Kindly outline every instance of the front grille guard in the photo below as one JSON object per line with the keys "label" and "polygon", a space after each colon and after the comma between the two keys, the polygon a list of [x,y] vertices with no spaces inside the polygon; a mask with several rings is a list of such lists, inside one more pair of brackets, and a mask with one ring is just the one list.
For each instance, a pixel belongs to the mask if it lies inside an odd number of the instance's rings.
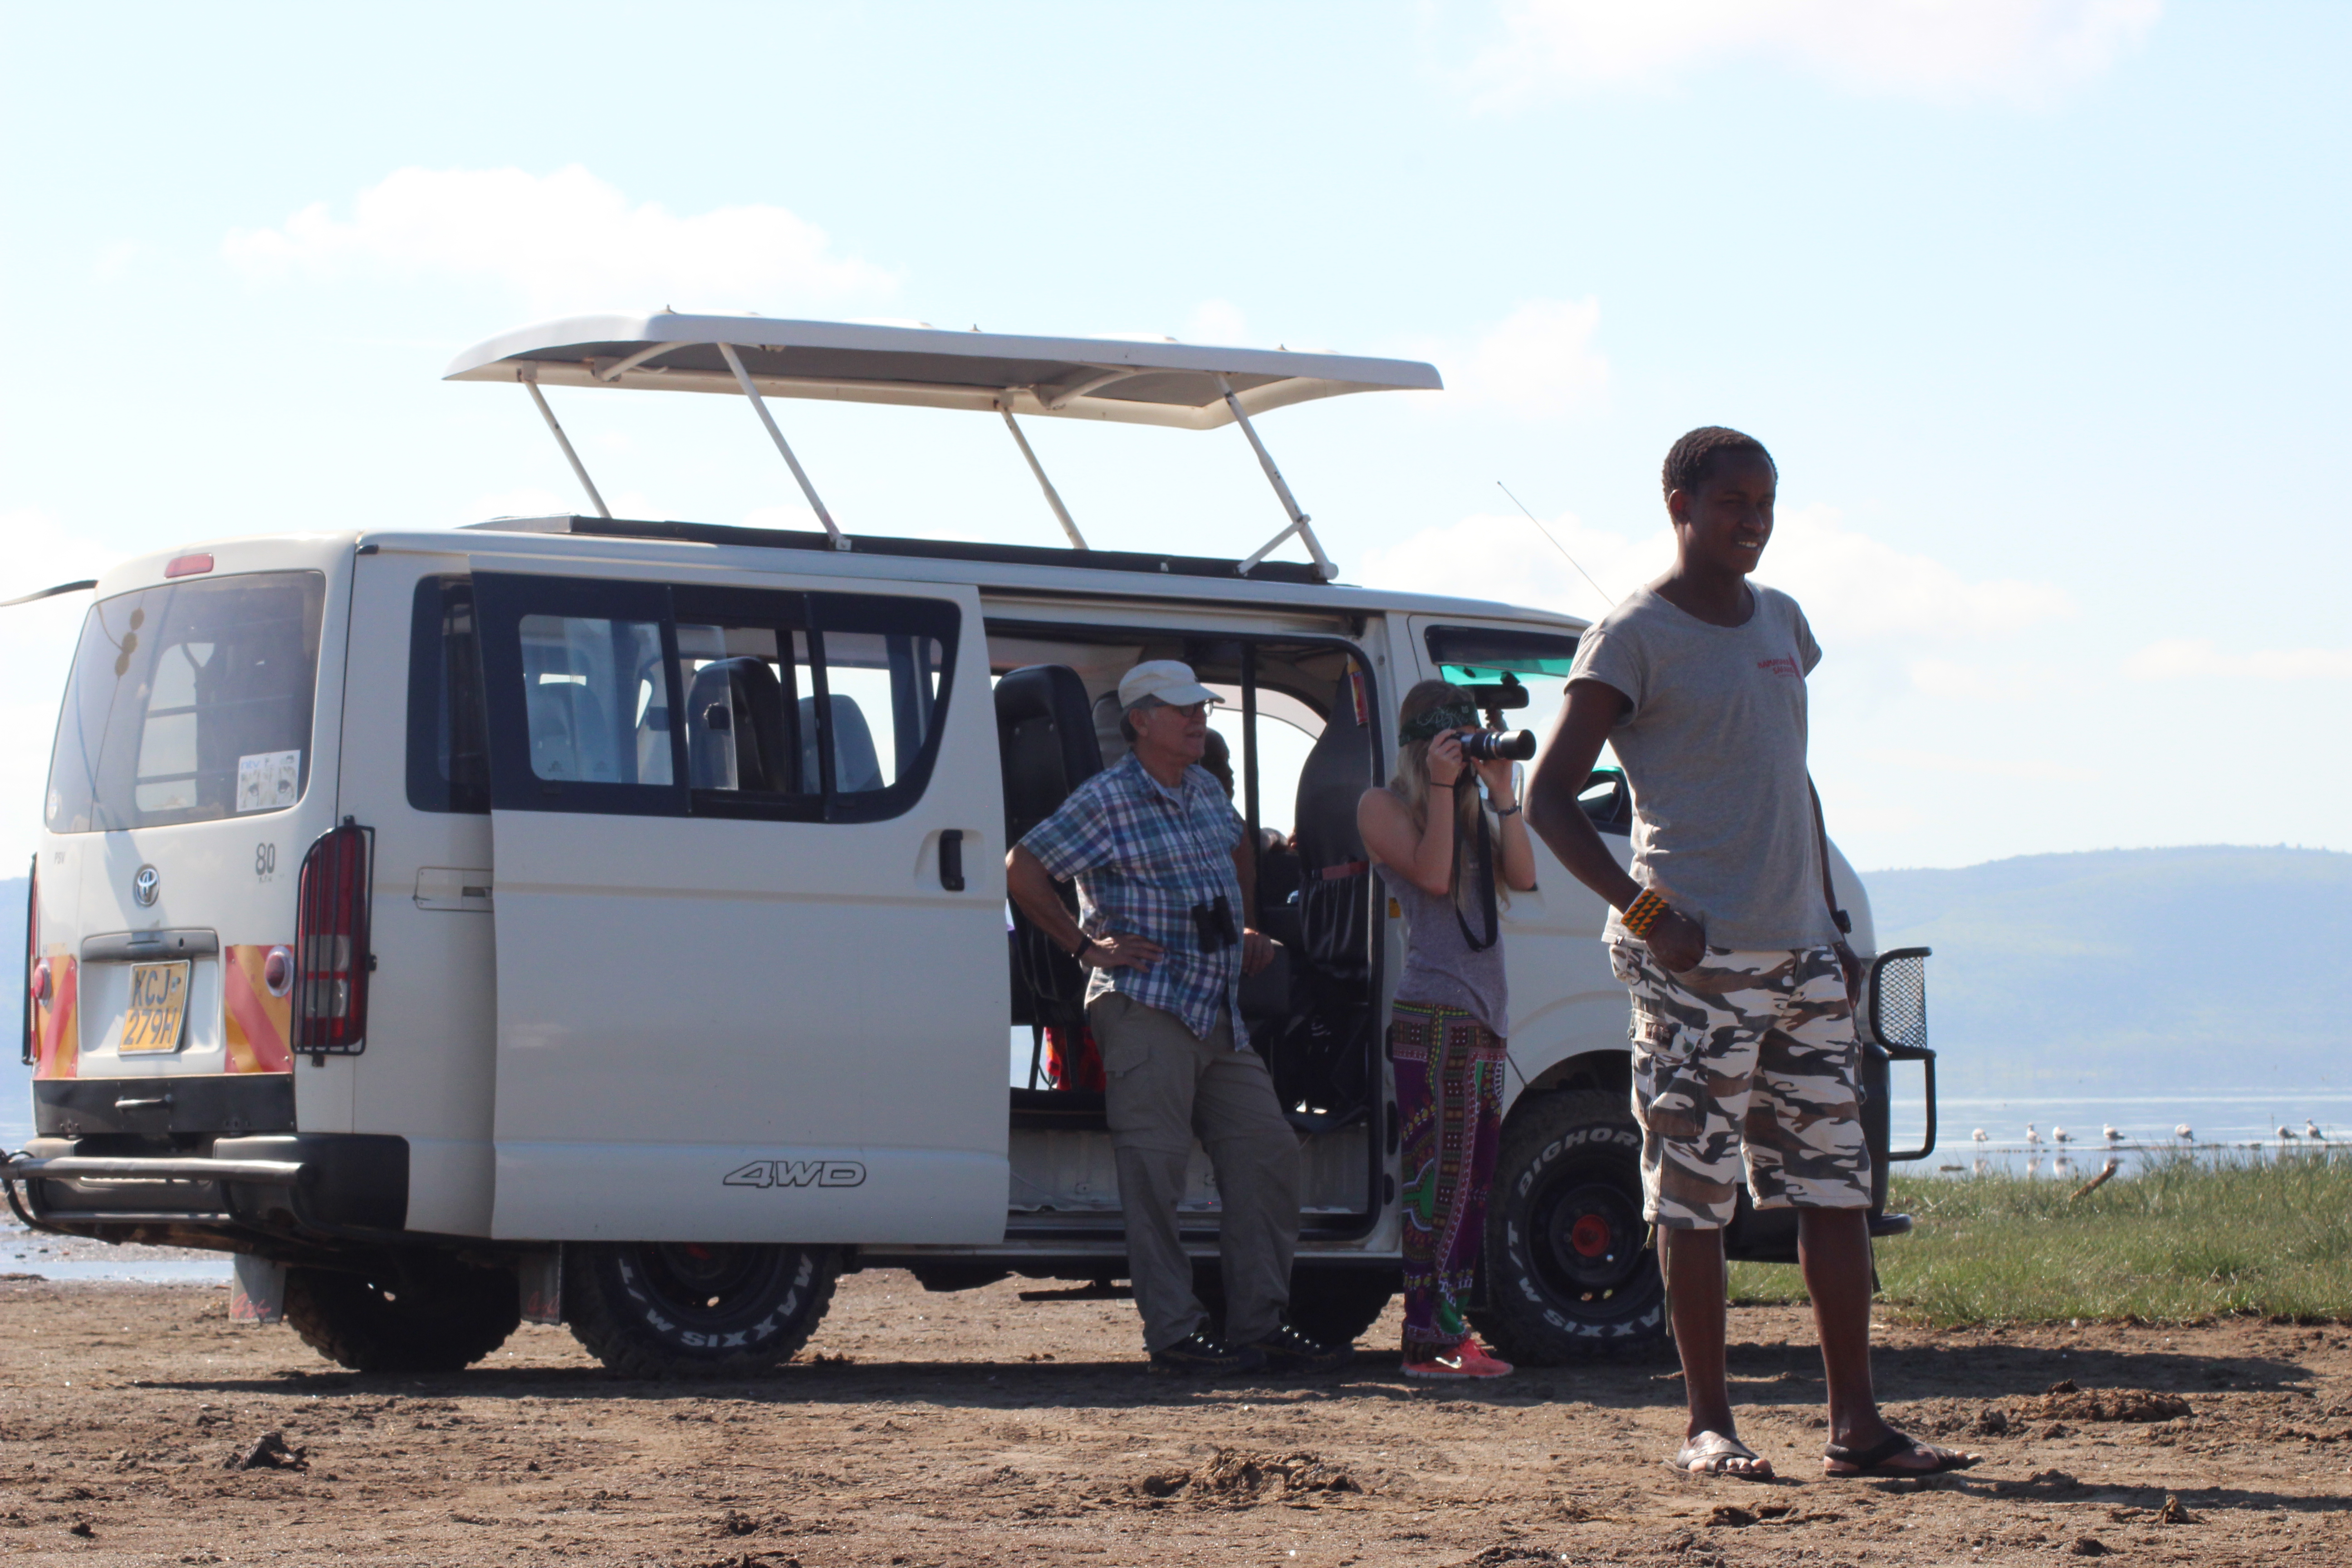
{"label": "front grille guard", "polygon": [[1870,1042],[1883,1049],[1891,1060],[1921,1062],[1925,1074],[1926,1122],[1923,1144],[1916,1151],[1889,1151],[1889,1163],[1924,1160],[1935,1151],[1937,1131],[1936,1069],[1937,1052],[1928,1046],[1925,963],[1932,950],[1924,946],[1892,950],[1874,958],[1864,984],[1863,1016]]}

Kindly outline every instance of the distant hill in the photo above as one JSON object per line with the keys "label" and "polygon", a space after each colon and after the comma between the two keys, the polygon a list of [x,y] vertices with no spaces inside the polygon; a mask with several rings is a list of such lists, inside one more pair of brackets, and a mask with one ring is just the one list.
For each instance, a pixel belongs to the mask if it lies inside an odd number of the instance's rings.
{"label": "distant hill", "polygon": [[1882,947],[1929,945],[1929,1023],[1947,1095],[2003,1095],[2076,1085],[2108,1093],[2341,1086],[2352,1080],[2352,1009],[2346,1003],[2347,952],[2352,952],[2352,855],[2321,850],[2213,847],[2021,857],[1956,869],[1880,870],[1864,874]]}
{"label": "distant hill", "polygon": [[[2217,847],[2023,857],[1955,869],[1887,869],[1865,874],[1882,946],[1930,945],[1929,1016],[1944,1093],[1952,1096],[2005,1096],[2072,1088],[2107,1093],[2343,1086],[2352,1082],[2352,1006],[2346,1002],[2347,954],[2352,954],[2352,854],[2301,849]],[[25,879],[0,879],[0,973],[21,988]],[[0,1050],[0,1120],[12,1120],[25,1094],[12,1075],[13,1058]]]}

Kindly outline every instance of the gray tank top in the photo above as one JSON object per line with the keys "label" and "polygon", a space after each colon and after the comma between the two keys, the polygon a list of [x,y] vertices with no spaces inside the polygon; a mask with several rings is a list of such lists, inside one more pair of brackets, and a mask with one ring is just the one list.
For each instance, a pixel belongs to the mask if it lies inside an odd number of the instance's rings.
{"label": "gray tank top", "polygon": [[[1471,1014],[1498,1036],[1507,1036],[1508,1002],[1501,939],[1481,952],[1469,946],[1450,898],[1428,894],[1384,865],[1375,865],[1381,879],[1402,910],[1407,923],[1407,957],[1394,994],[1397,999],[1458,1008]],[[1483,935],[1483,917],[1473,915],[1474,927]]]}

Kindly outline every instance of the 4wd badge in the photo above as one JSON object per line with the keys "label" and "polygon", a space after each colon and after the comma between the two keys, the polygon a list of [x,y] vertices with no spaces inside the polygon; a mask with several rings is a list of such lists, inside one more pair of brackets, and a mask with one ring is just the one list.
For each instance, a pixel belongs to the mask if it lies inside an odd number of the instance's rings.
{"label": "4wd badge", "polygon": [[860,1186],[866,1178],[866,1167],[859,1162],[813,1160],[754,1161],[729,1173],[722,1180],[726,1185],[758,1187],[801,1187],[842,1188]]}

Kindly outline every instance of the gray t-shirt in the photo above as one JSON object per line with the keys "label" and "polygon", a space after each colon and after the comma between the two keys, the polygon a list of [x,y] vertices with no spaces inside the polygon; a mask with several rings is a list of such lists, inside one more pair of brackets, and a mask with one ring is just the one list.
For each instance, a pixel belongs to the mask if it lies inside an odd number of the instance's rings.
{"label": "gray t-shirt", "polygon": [[[1471,947],[1452,898],[1426,894],[1401,872],[1376,862],[1375,869],[1407,919],[1407,956],[1393,994],[1399,999],[1456,1008],[1467,1012],[1498,1036],[1508,1037],[1508,997],[1500,931],[1494,942],[1483,950]],[[1483,936],[1484,910],[1468,918],[1468,923]]]}
{"label": "gray t-shirt", "polygon": [[[1644,586],[1583,634],[1569,679],[1601,681],[1625,695],[1632,705],[1610,737],[1632,788],[1635,814],[1633,877],[1706,921],[1708,945],[1727,950],[1790,950],[1839,941],[1825,901],[1808,773],[1806,677],[1822,655],[1797,602],[1775,589],[1753,584],[1754,612],[1741,626],[1726,627],[1701,621]],[[1612,940],[1626,935],[1613,910],[1607,927]]]}

